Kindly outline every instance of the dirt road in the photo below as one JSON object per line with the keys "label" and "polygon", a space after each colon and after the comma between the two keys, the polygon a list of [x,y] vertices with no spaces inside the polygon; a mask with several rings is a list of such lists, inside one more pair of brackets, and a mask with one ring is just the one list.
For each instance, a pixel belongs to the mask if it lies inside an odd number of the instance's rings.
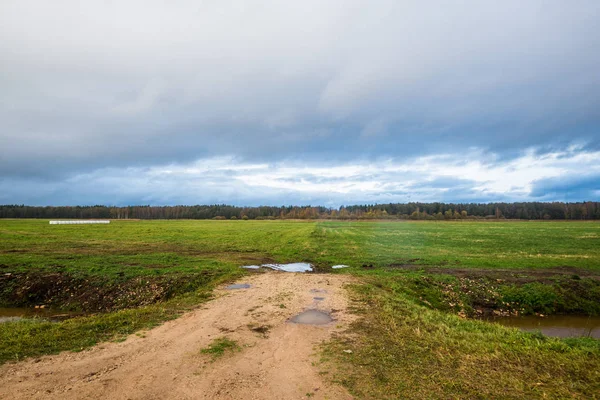
{"label": "dirt road", "polygon": [[[344,276],[270,272],[249,277],[239,283],[249,283],[251,288],[236,290],[217,290],[217,298],[205,304],[201,308],[144,333],[144,337],[132,335],[124,342],[102,344],[81,353],[63,353],[0,367],[0,399],[268,399],[347,399],[352,398],[341,387],[328,383],[322,376],[323,367],[319,367],[315,346],[346,325],[351,318],[346,312],[347,302],[343,286],[350,278]],[[316,326],[289,323],[287,319],[308,308],[315,308],[330,312],[335,321],[328,325]],[[214,361],[201,351],[215,339],[223,336],[238,342],[242,350],[228,354]]]}

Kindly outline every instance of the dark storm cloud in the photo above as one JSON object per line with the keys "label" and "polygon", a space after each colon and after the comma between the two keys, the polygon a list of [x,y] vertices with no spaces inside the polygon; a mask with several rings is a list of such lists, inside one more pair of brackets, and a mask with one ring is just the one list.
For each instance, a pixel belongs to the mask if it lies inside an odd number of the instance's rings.
{"label": "dark storm cloud", "polygon": [[538,198],[563,199],[566,201],[579,201],[588,199],[597,199],[600,195],[600,174],[596,174],[580,176],[576,175],[554,178],[550,178],[534,181],[532,185],[531,196]]}
{"label": "dark storm cloud", "polygon": [[[507,1],[500,3],[469,1],[431,3],[390,1],[272,2],[75,2],[4,1],[0,6],[0,183],[6,191],[0,201],[41,200],[39,188],[65,187],[80,176],[110,173],[121,177],[172,164],[185,165],[226,156],[236,165],[267,163],[281,167],[363,165],[389,160],[400,163],[428,155],[444,155],[450,164],[477,162],[481,164],[511,162],[531,150],[540,157],[552,152],[572,159],[574,155],[566,149],[576,146],[576,152],[594,152],[600,149],[600,5],[597,1]],[[119,201],[188,202],[198,196],[179,188],[171,197],[139,182],[138,192],[103,195],[90,188],[48,195],[43,202],[79,203],[92,198]],[[341,179],[364,183],[404,181],[416,194],[410,173],[379,175],[375,172],[341,176],[307,175],[285,175],[278,179],[321,185],[319,191],[303,195],[302,200],[340,202],[345,196],[328,195],[326,184],[339,184]],[[208,201],[293,202],[301,196],[293,188],[268,190],[262,198],[240,186],[237,199],[230,200],[231,189],[211,197],[198,187]],[[440,188],[433,183],[418,193],[427,198],[466,196],[488,198],[477,189],[468,189],[469,179]],[[384,183],[370,187],[386,199],[395,199]],[[356,199],[374,199],[375,194],[363,195],[359,186],[347,185],[356,189]],[[528,190],[515,188],[515,199]]]}

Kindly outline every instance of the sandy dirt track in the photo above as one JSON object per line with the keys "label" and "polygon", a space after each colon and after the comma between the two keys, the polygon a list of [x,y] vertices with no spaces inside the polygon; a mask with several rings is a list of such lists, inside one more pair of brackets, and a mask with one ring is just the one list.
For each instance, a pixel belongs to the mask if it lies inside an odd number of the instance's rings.
{"label": "sandy dirt track", "polygon": [[[350,278],[337,275],[303,274],[269,272],[251,276],[241,281],[252,285],[250,289],[234,290],[217,290],[217,297],[200,308],[144,333],[145,337],[132,335],[122,343],[105,343],[80,353],[65,353],[0,366],[0,399],[250,399],[347,399],[351,398],[343,388],[327,382],[319,373],[323,369],[314,364],[319,358],[314,347],[347,324],[351,317],[346,313],[347,301],[343,286]],[[290,317],[310,307],[332,312],[335,322],[324,326],[299,325],[286,322]],[[235,340],[242,346],[241,351],[226,355],[213,362],[209,356],[199,352],[214,339],[223,336]],[[313,297],[324,297],[323,301],[316,301]]]}

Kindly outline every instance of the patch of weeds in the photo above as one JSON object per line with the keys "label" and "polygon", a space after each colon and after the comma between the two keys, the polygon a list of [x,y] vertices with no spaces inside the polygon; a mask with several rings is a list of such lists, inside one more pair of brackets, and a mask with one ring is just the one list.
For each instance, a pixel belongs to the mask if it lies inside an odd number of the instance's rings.
{"label": "patch of weeds", "polygon": [[288,308],[285,306],[286,305],[282,303],[277,306],[282,309]]}
{"label": "patch of weeds", "polygon": [[278,293],[278,294],[274,296],[269,298],[268,300],[271,300],[275,302],[279,302],[283,301],[292,297],[294,293],[289,291],[285,291],[285,292]]}
{"label": "patch of weeds", "polygon": [[208,347],[201,350],[201,354],[206,354],[211,356],[213,361],[223,356],[227,352],[233,352],[238,351],[242,348],[237,344],[237,342],[226,337],[215,338]]}

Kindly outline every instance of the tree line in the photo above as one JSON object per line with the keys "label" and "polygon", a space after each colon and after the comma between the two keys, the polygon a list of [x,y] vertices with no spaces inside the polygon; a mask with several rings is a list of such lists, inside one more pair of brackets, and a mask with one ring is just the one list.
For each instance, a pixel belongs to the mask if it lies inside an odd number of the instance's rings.
{"label": "tree line", "polygon": [[99,205],[91,206],[46,206],[0,205],[0,218],[40,218],[44,219],[61,218],[153,219],[402,219],[425,220],[472,219],[513,219],[536,220],[600,220],[600,202],[589,202],[572,203],[554,202],[486,203],[421,203],[417,202],[344,206],[337,208],[330,208],[319,206],[280,206],[241,207],[228,205],[156,206],[143,205],[119,207]]}

